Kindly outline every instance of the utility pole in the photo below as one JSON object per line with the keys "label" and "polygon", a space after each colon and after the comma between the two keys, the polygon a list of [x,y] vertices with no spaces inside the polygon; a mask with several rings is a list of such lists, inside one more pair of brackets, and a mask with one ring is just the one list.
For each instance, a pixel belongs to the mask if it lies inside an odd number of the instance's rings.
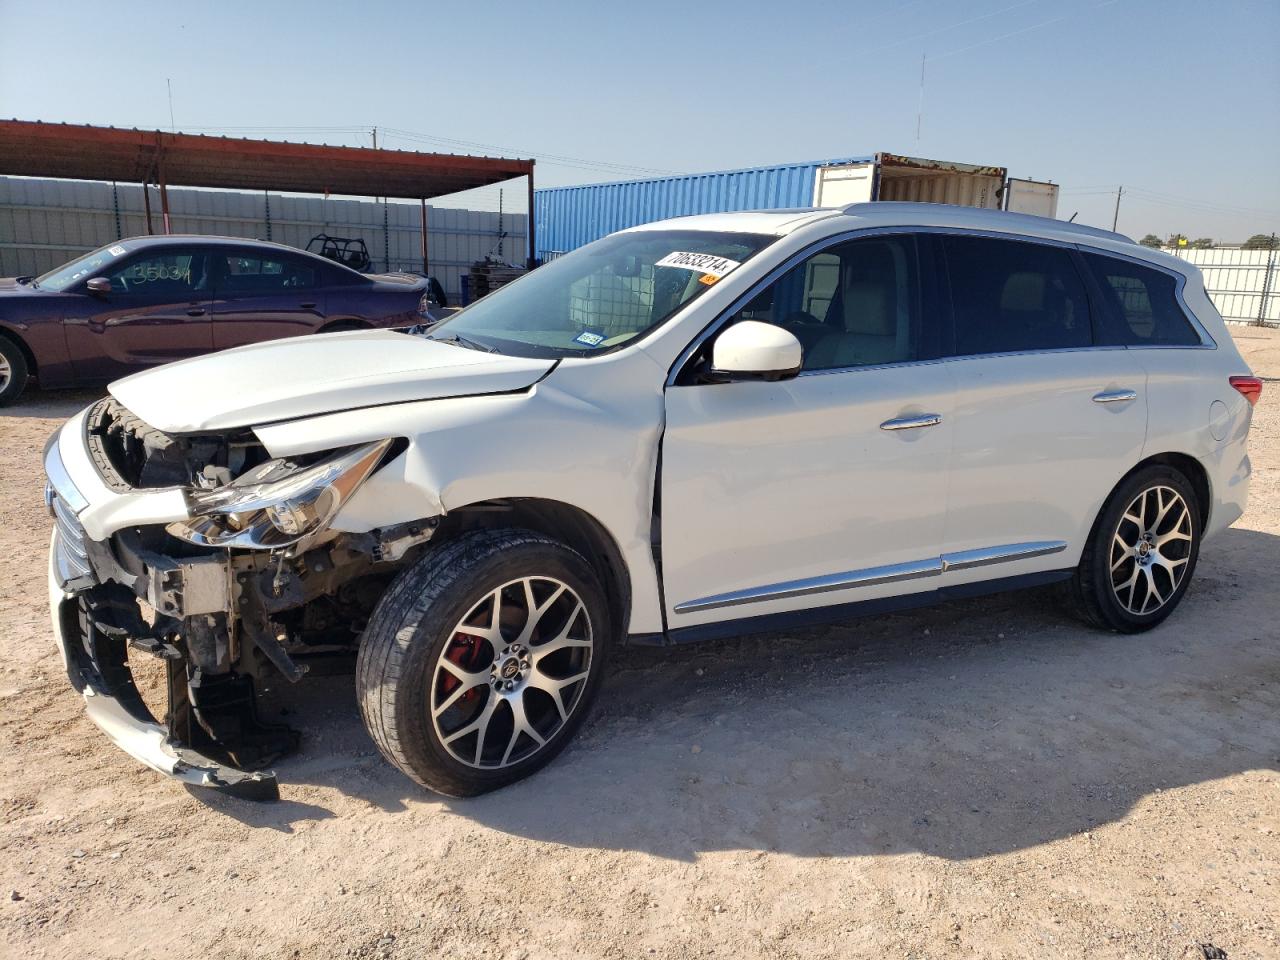
{"label": "utility pole", "polygon": [[1260,327],[1267,325],[1267,304],[1271,289],[1273,273],[1276,262],[1276,235],[1273,231],[1270,239],[1270,243],[1257,316],[1255,324]]}
{"label": "utility pole", "polygon": [[917,147],[919,144],[921,133],[925,86],[925,73],[927,54],[922,53],[920,84],[917,120],[916,141]]}
{"label": "utility pole", "polygon": [[1122,184],[1118,189],[1117,192],[1115,207],[1113,218],[1113,224],[1112,231],[1115,232],[1118,227],[1118,217],[1121,198],[1124,193]]}
{"label": "utility pole", "polygon": [[373,149],[377,150],[377,129],[375,125],[372,129],[372,145]]}

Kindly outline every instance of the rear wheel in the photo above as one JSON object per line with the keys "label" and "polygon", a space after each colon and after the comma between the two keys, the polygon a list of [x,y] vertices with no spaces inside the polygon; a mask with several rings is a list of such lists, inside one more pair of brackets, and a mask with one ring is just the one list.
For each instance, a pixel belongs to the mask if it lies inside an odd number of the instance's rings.
{"label": "rear wheel", "polygon": [[1128,633],[1150,629],[1169,616],[1185,594],[1197,563],[1201,529],[1201,510],[1195,491],[1184,475],[1169,466],[1152,466],[1138,471],[1119,486],[1102,510],[1068,590],[1076,612],[1093,625]]}
{"label": "rear wheel", "polygon": [[29,373],[25,355],[20,347],[6,336],[0,336],[0,407],[16,401],[23,391],[28,381]]}
{"label": "rear wheel", "polygon": [[525,777],[551,760],[567,743],[581,723],[600,683],[612,630],[609,607],[594,572],[579,554],[557,541],[530,531],[502,530],[471,533],[431,550],[397,579],[374,611],[359,652],[357,688],[365,724],[385,757],[422,785],[449,796],[473,796]]}

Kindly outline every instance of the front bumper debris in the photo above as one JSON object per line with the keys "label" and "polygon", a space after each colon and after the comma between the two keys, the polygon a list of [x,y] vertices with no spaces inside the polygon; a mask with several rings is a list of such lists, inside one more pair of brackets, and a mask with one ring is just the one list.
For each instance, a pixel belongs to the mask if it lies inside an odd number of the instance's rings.
{"label": "front bumper debris", "polygon": [[278,784],[274,772],[263,770],[249,772],[229,766],[173,741],[167,728],[152,715],[138,692],[124,658],[109,657],[106,647],[119,647],[123,656],[123,645],[101,637],[96,644],[84,636],[79,600],[62,590],[55,567],[59,535],[55,529],[50,559],[49,584],[53,632],[72,684],[84,697],[87,715],[119,748],[150,768],[193,786],[209,787],[248,799],[269,800],[279,799]]}
{"label": "front bumper debris", "polygon": [[[219,753],[243,766],[264,766],[297,744],[296,733],[257,722],[250,677],[203,677],[174,646],[150,635],[138,612],[137,599],[147,603],[162,616],[212,615],[229,604],[225,565],[194,560],[180,563],[163,562],[129,573],[106,544],[92,539],[79,519],[88,502],[66,469],[56,434],[46,451],[46,506],[54,522],[47,569],[53,634],[72,686],[83,696],[88,717],[120,748],[148,767],[190,785],[211,788],[250,799],[276,799],[279,795],[275,773],[265,769],[245,770],[208,754]],[[157,719],[142,699],[129,668],[128,649],[130,645],[167,661],[169,696],[169,726]],[[140,506],[146,496],[127,498],[100,490],[109,507],[129,500]],[[230,733],[239,751],[230,751],[208,730]],[[172,515],[172,506],[166,502],[162,520]],[[119,584],[133,581],[133,593]]]}
{"label": "front bumper debris", "polygon": [[96,629],[86,623],[81,600],[62,589],[55,564],[60,550],[59,531],[55,529],[50,551],[49,576],[49,597],[54,635],[71,683],[84,698],[84,712],[120,749],[148,767],[192,786],[209,787],[251,800],[278,800],[281,793],[273,771],[243,771],[179,744],[170,737],[168,728],[158,721],[143,702],[129,670],[124,640],[119,637],[91,636]]}
{"label": "front bumper debris", "polygon": [[[46,505],[53,522],[48,574],[53,631],[71,683],[84,698],[88,715],[120,748],[153,769],[186,783],[259,799],[278,798],[277,778],[266,767],[298,747],[299,733],[285,726],[262,721],[257,712],[257,692],[273,688],[277,679],[297,683],[313,664],[350,665],[364,623],[398,567],[435,535],[438,516],[359,533],[337,533],[271,550],[188,542],[171,534],[170,525],[190,518],[191,485],[172,486],[177,479],[172,444],[124,412],[118,419],[131,425],[124,440],[107,430],[95,448],[83,413],[67,423],[46,448]],[[141,653],[163,661],[168,702],[153,713],[141,695],[130,666]],[[227,474],[243,465],[244,444],[189,437],[181,442],[218,462],[210,470]]]}

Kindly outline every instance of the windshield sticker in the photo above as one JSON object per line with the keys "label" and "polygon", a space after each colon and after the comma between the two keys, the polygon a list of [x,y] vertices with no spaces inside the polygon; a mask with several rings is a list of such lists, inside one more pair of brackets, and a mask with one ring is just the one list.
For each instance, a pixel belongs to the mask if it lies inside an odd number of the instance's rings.
{"label": "windshield sticker", "polygon": [[578,336],[574,338],[574,342],[593,347],[599,346],[606,338],[603,334],[588,330],[583,330]]}
{"label": "windshield sticker", "polygon": [[109,248],[108,251],[113,257],[118,257],[123,255],[128,251],[122,246],[117,245]]}
{"label": "windshield sticker", "polygon": [[694,271],[719,279],[740,265],[740,262],[715,255],[689,252],[673,252],[656,262],[655,267],[674,267]]}
{"label": "windshield sticker", "polygon": [[715,284],[720,278],[718,275],[709,273],[702,275],[699,279],[699,283],[710,286]]}

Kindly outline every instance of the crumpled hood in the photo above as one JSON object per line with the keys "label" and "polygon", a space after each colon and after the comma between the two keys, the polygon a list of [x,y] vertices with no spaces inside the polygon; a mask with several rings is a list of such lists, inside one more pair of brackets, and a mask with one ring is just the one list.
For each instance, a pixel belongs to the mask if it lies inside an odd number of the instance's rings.
{"label": "crumpled hood", "polygon": [[172,363],[113,382],[108,389],[117,400],[150,425],[171,434],[225,430],[381,404],[516,391],[530,387],[550,370],[556,361],[495,355],[392,330],[364,330],[270,341]]}

